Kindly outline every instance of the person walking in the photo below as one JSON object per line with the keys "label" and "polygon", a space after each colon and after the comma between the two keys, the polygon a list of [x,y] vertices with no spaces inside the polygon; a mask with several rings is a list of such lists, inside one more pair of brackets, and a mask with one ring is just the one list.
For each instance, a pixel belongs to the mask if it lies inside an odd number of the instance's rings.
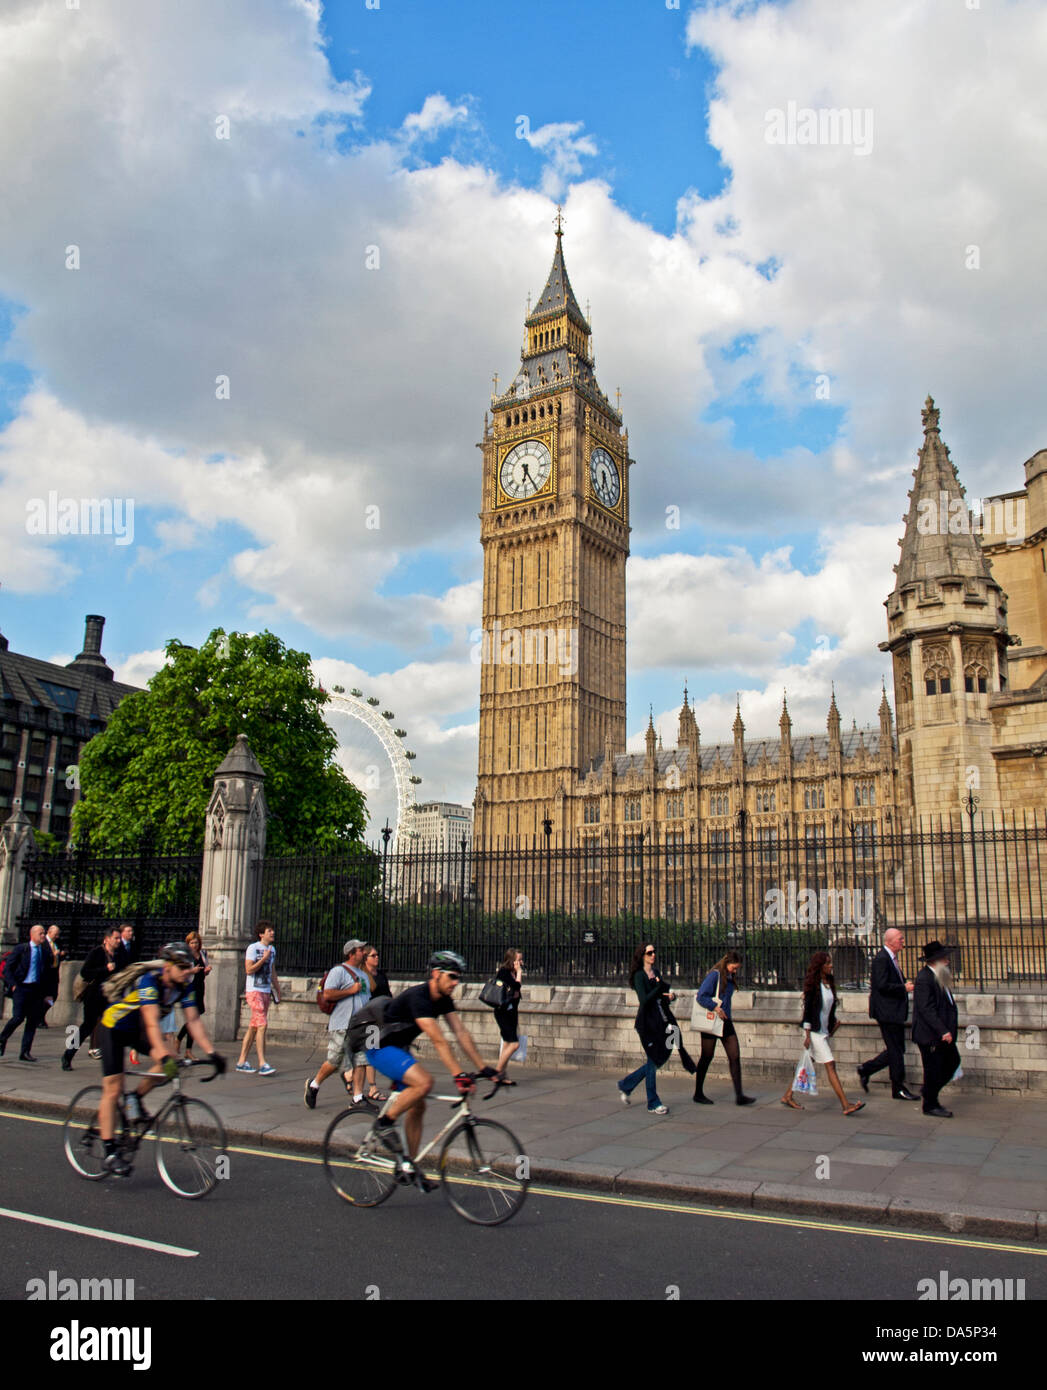
{"label": "person walking", "polygon": [[[824,1065],[832,1088],[841,1104],[843,1115],[854,1115],[864,1108],[865,1102],[849,1103],[837,1073],[836,1065],[828,1040],[839,1026],[836,1016],[837,999],[832,971],[832,957],[827,951],[816,951],[811,958],[805,979],[803,1005],[804,1051],[809,1050],[814,1061]],[[804,1109],[793,1097],[793,1087],[791,1082],[780,1103],[794,1109]]]}
{"label": "person walking", "polygon": [[870,970],[869,1014],[879,1025],[884,1048],[876,1057],[858,1066],[858,1077],[863,1090],[868,1094],[870,1077],[885,1067],[889,1069],[892,1098],[911,1101],[920,1099],[905,1086],[905,1064],[904,1060],[905,1026],[908,1018],[909,996],[914,991],[914,982],[906,980],[900,961],[900,953],[905,943],[903,931],[892,928],[885,932],[883,945],[874,958]]}
{"label": "person walking", "polygon": [[[194,962],[193,968],[194,1002],[198,1015],[203,1015],[204,1011],[205,980],[211,969],[206,952],[203,947],[201,937],[197,931],[190,931],[185,938]],[[177,1043],[179,1048],[183,1038],[186,1042],[186,1059],[190,1061],[194,1060],[192,1052],[192,1039],[187,1023],[184,1023],[177,1036]]]}
{"label": "person walking", "polygon": [[648,1113],[663,1115],[670,1113],[658,1096],[656,1077],[658,1068],[668,1059],[670,1048],[668,1034],[669,1028],[660,1006],[663,997],[672,1002],[675,998],[656,968],[656,948],[648,942],[636,948],[630,971],[630,984],[637,994],[639,1005],[634,1025],[646,1053],[645,1063],[617,1083],[623,1105],[631,1103],[631,1094],[641,1082],[645,1082]]}
{"label": "person walking", "polygon": [[343,964],[334,967],[327,973],[324,983],[324,999],[336,1005],[329,1017],[327,1055],[315,1077],[307,1080],[304,1095],[304,1102],[308,1108],[315,1109],[319,1088],[328,1077],[341,1070],[345,1086],[354,1107],[375,1109],[374,1105],[363,1096],[367,1062],[362,1050],[358,1057],[351,1054],[348,1043],[348,1030],[353,1015],[366,1005],[370,997],[370,980],[363,964],[368,945],[359,939],[350,939],[343,944]]}
{"label": "person walking", "polygon": [[253,1073],[256,1069],[246,1060],[253,1042],[256,1046],[259,1064],[257,1074],[267,1076],[276,1074],[276,1069],[265,1060],[264,1041],[270,1005],[274,995],[279,998],[279,983],[275,968],[275,929],[269,921],[258,922],[256,930],[258,939],[247,948],[245,967],[247,977],[245,991],[250,1013],[250,1023],[245,1033],[236,1072]]}
{"label": "person walking", "polygon": [[60,982],[60,968],[62,960],[66,958],[67,952],[59,947],[60,929],[57,924],[50,924],[46,930],[46,941],[51,953],[51,961],[45,973],[43,1008],[39,1024],[40,1029],[48,1029],[46,1015],[59,996]]}
{"label": "person walking", "polygon": [[[749,1105],[755,1103],[755,1098],[745,1095],[742,1088],[739,1043],[731,1016],[731,1004],[736,985],[736,977],[741,965],[741,955],[736,951],[730,949],[706,975],[698,989],[697,1000],[699,1006],[723,1021],[723,1030],[720,1038],[727,1056],[729,1070],[737,1105]],[[717,1036],[712,1033],[703,1033],[701,1037],[701,1054],[697,1064],[693,1102],[699,1104],[714,1104],[704,1093],[704,1082],[715,1051]]]}
{"label": "person walking", "polygon": [[4,1055],[10,1037],[20,1027],[24,1027],[19,1059],[26,1062],[37,1062],[30,1052],[43,1008],[45,979],[51,963],[52,956],[43,925],[35,924],[30,929],[29,940],[16,946],[10,955],[6,975],[14,986],[14,1002],[12,1016],[0,1034],[0,1058]]}
{"label": "person walking", "polygon": [[924,966],[917,974],[914,988],[912,1036],[921,1053],[924,1071],[923,1092],[923,1113],[937,1118],[952,1118],[952,1112],[940,1105],[940,1092],[953,1077],[960,1065],[960,1056],[956,1041],[958,1030],[958,1010],[948,986],[951,979],[949,967],[949,947],[934,939],[923,947]]}
{"label": "person walking", "polygon": [[117,969],[117,958],[121,939],[119,926],[105,931],[101,944],[89,952],[82,965],[79,974],[87,984],[80,1001],[83,1009],[81,1024],[76,1034],[76,1045],[67,1047],[62,1056],[61,1067],[67,1071],[72,1069],[72,1062],[85,1040],[89,1042],[89,1056],[98,1057],[102,1054],[93,1047],[93,1035],[106,1005],[101,986]]}
{"label": "person walking", "polygon": [[138,949],[133,926],[128,923],[122,923],[118,929],[120,938],[115,964],[116,972],[136,962],[138,958]]}
{"label": "person walking", "polygon": [[[393,997],[387,974],[379,967],[380,957],[377,948],[372,944],[368,944],[365,950],[363,964],[370,982],[370,1000],[380,997]],[[377,1075],[374,1067],[368,1065],[366,1070],[367,1098],[371,1103],[381,1105],[388,1099],[388,1094],[381,1090],[377,1083]]]}
{"label": "person walking", "polygon": [[523,956],[517,948],[509,947],[495,978],[503,987],[503,1004],[494,1010],[495,1020],[499,1028],[502,1044],[496,1068],[501,1075],[497,1084],[503,1086],[516,1086],[515,1082],[506,1078],[507,1064],[519,1045],[518,1014],[522,990]]}

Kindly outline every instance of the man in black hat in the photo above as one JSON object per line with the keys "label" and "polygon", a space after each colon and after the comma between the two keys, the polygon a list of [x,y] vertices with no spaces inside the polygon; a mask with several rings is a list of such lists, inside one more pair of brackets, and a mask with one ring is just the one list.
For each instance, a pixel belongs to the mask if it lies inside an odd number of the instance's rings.
{"label": "man in black hat", "polygon": [[920,1050],[924,1065],[923,1114],[941,1118],[951,1118],[953,1113],[939,1104],[939,1093],[959,1068],[960,1060],[956,1040],[958,1029],[958,1009],[947,986],[949,948],[934,939],[923,948],[924,965],[917,975],[914,988],[912,1037]]}

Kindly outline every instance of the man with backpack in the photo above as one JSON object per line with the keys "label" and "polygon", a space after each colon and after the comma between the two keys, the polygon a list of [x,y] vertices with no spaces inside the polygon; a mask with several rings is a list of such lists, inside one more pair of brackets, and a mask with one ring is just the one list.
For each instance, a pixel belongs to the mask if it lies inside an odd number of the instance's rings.
{"label": "man with backpack", "polygon": [[195,999],[194,959],[184,942],[175,941],[163,946],[157,960],[125,967],[102,987],[106,1005],[99,1023],[103,1076],[102,1098],[99,1109],[99,1130],[105,1148],[105,1168],[118,1176],[127,1176],[131,1169],[116,1146],[114,1138],[118,1099],[124,1084],[124,1053],[127,1048],[149,1053],[155,1064],[134,1091],[128,1092],[125,1099],[127,1117],[132,1123],[148,1126],[152,1118],[144,1107],[144,1097],[177,1063],[177,1048],[166,1043],[160,1028],[161,1018],[177,1005],[181,1007],[192,1044],[201,1047],[219,1075],[226,1070],[226,1061],[215,1052],[198,1014]]}
{"label": "man with backpack", "polygon": [[319,1086],[340,1068],[354,1108],[376,1109],[372,1103],[364,1099],[363,1090],[366,1074],[366,1059],[362,1051],[355,1057],[348,1048],[348,1031],[352,1017],[366,1005],[370,996],[370,980],[362,964],[367,944],[357,939],[350,939],[343,944],[343,964],[332,968],[324,979],[320,1008],[332,1004],[329,1021],[327,1057],[315,1077],[307,1081],[303,1100],[308,1108],[315,1109]]}
{"label": "man with backpack", "polygon": [[34,1062],[38,1060],[31,1055],[31,1046],[43,1011],[45,978],[51,964],[52,957],[43,926],[38,924],[31,927],[29,940],[16,946],[5,962],[4,981],[14,987],[14,1004],[12,1016],[0,1035],[0,1058],[4,1055],[8,1040],[18,1027],[25,1025],[19,1059],[26,1062]]}
{"label": "man with backpack", "polygon": [[[106,931],[101,944],[90,951],[84,961],[78,978],[74,985],[74,1000],[79,1000],[83,1006],[83,1015],[80,1027],[75,1036],[75,1046],[67,1047],[62,1056],[61,1067],[67,1071],[72,1069],[72,1062],[83,1041],[91,1039],[105,1006],[102,986],[119,968],[118,956],[121,939],[121,928],[115,927]],[[88,1054],[96,1058],[101,1056],[100,1050],[91,1047]]]}
{"label": "man with backpack", "polygon": [[[359,1012],[352,1022],[349,1035],[350,1047],[364,1047],[368,1064],[389,1077],[398,1093],[374,1125],[383,1145],[398,1158],[402,1173],[412,1173],[423,1191],[432,1191],[432,1184],[412,1166],[421,1141],[426,1098],[434,1083],[431,1075],[409,1049],[423,1032],[450,1073],[460,1094],[465,1095],[475,1089],[475,1075],[457,1069],[459,1064],[437,1021],[444,1017],[458,1046],[482,1077],[495,1078],[501,1075],[496,1069],[485,1065],[451,998],[466,970],[464,958],[452,951],[438,951],[430,958],[427,981],[406,989],[392,999],[380,998]],[[408,1150],[406,1157],[394,1123],[403,1114]]]}

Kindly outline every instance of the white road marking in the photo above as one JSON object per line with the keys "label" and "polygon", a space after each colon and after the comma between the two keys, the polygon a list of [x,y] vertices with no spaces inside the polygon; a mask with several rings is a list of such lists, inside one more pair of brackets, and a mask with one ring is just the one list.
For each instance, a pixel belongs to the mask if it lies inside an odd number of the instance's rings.
{"label": "white road marking", "polygon": [[153,1241],[143,1238],[106,1231],[100,1229],[4,1208],[0,1208],[0,1216],[32,1224],[39,1225],[125,1245],[180,1257],[189,1258],[198,1256],[198,1251]]}

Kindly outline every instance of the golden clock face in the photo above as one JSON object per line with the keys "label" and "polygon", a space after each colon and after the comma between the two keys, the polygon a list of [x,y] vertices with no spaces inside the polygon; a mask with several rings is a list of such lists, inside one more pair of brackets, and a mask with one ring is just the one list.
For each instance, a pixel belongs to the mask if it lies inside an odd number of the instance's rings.
{"label": "golden clock face", "polygon": [[611,510],[617,507],[621,494],[621,484],[617,465],[608,451],[598,446],[592,452],[590,460],[590,477],[593,494],[602,505]]}
{"label": "golden clock face", "polygon": [[515,500],[524,500],[534,495],[544,487],[550,475],[552,463],[551,454],[546,445],[537,440],[526,440],[516,445],[504,456],[499,473],[499,480],[503,494]]}

